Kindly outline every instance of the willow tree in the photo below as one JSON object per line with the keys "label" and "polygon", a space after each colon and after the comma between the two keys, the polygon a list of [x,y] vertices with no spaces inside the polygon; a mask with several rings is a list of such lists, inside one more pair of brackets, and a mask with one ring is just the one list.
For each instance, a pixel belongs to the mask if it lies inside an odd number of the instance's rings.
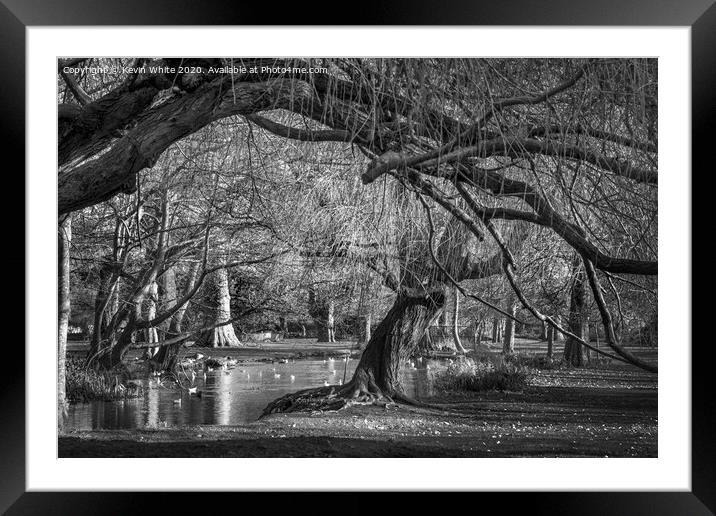
{"label": "willow tree", "polygon": [[[242,59],[247,73],[224,73],[208,68],[233,65],[234,59],[201,62],[202,71],[191,75],[139,73],[119,79],[90,102],[60,105],[59,211],[66,213],[136,189],[138,172],[153,166],[169,146],[204,127],[225,119],[239,127],[246,123],[284,139],[353,149],[356,163],[363,164],[362,182],[368,186],[387,176],[400,184],[425,207],[424,221],[436,207],[463,225],[477,241],[490,240],[499,250],[487,265],[470,262],[442,264],[431,251],[435,228],[420,242],[400,247],[417,251],[400,274],[386,273],[383,280],[396,291],[395,302],[371,337],[351,383],[341,388],[320,389],[277,401],[269,410],[285,410],[319,404],[342,406],[346,400],[402,396],[397,374],[400,361],[418,342],[431,318],[443,306],[445,284],[455,284],[463,295],[477,295],[460,284],[495,267],[503,273],[526,312],[590,348],[590,344],[545,315],[524,292],[509,229],[517,221],[550,229],[579,254],[604,327],[609,356],[655,372],[656,367],[639,359],[621,345],[601,281],[656,276],[657,119],[656,60],[508,59]],[[83,86],[71,77],[63,77],[69,90],[81,99]],[[415,280],[428,277],[440,278],[437,282]]]}

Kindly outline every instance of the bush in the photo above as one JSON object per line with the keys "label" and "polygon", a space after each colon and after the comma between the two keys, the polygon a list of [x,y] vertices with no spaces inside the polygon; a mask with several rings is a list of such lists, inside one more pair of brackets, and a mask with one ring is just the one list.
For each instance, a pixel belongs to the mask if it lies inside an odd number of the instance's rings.
{"label": "bush", "polygon": [[507,391],[522,391],[526,385],[529,376],[527,368],[523,366],[510,361],[501,361],[496,364],[490,361],[475,361],[471,359],[464,359],[453,363],[444,371],[437,374],[435,378],[435,387],[447,391],[475,391],[475,392],[492,390]]}
{"label": "bush", "polygon": [[133,383],[126,383],[124,372],[98,371],[86,368],[81,360],[68,358],[66,362],[66,397],[68,401],[73,403],[93,401],[93,400],[114,401],[140,397],[144,394],[144,390],[140,385]]}

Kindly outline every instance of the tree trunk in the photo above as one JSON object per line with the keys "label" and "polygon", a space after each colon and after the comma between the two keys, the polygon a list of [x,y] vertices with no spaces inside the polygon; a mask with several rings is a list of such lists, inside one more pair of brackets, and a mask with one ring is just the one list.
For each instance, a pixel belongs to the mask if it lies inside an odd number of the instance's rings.
{"label": "tree trunk", "polygon": [[452,333],[455,347],[460,353],[465,354],[467,351],[463,346],[460,339],[459,330],[459,292],[456,286],[453,286],[451,290],[453,312],[452,313]]}
{"label": "tree trunk", "polygon": [[[575,273],[571,291],[570,300],[569,331],[585,340],[585,311],[586,302],[585,273],[580,260],[575,266]],[[569,364],[575,367],[581,367],[585,365],[585,356],[584,347],[581,343],[570,337],[565,342],[563,355],[565,363]]]}
{"label": "tree trunk", "polygon": [[[556,341],[563,340],[564,336],[561,332],[554,328],[553,329],[553,340]],[[563,319],[561,315],[557,315],[554,319],[557,324],[561,327],[562,327],[562,321]]]}
{"label": "tree trunk", "polygon": [[485,327],[484,320],[475,320],[474,339],[474,349],[477,351],[483,339],[484,325]]}
{"label": "tree trunk", "polygon": [[[146,309],[145,320],[151,320],[155,318],[157,313],[158,293],[158,286],[156,282],[153,282],[150,287],[145,301]],[[157,328],[153,327],[145,328],[145,341],[148,343],[159,343],[159,338]],[[146,348],[146,358],[150,359],[155,355],[156,355],[159,349],[157,346],[152,348]]]}
{"label": "tree trunk", "polygon": [[[154,358],[155,367],[159,370],[166,371],[170,371],[174,369],[182,343],[178,343],[160,347],[158,352]],[[177,298],[176,277],[175,271],[172,267],[163,275],[164,299],[163,303],[165,310],[175,306]],[[170,339],[179,335],[182,331],[182,325],[184,317],[190,303],[186,303],[172,315],[165,331],[165,339]],[[184,295],[188,294],[195,285],[197,278],[199,266],[199,262],[195,262],[190,269],[184,288]]]}
{"label": "tree trunk", "polygon": [[104,257],[104,259],[99,271],[99,286],[95,297],[94,318],[93,329],[88,356],[88,361],[96,356],[105,346],[107,337],[106,332],[109,319],[107,309],[110,300],[110,296],[113,296],[114,286],[112,282],[114,276],[112,270],[112,256]]}
{"label": "tree trunk", "polygon": [[279,330],[283,338],[284,337],[285,338],[288,332],[288,322],[286,318],[282,316],[280,317],[279,318]]}
{"label": "tree trunk", "polygon": [[230,294],[228,278],[228,272],[224,267],[211,273],[208,284],[211,310],[207,322],[210,326],[222,324],[215,328],[207,331],[199,340],[197,344],[212,347],[235,347],[243,345],[235,334],[232,324],[227,322],[231,320],[230,301]]}
{"label": "tree trunk", "polygon": [[359,345],[363,346],[369,342],[371,338],[371,316],[370,311],[364,315],[358,318],[358,325],[357,332],[358,336],[357,340]]}
{"label": "tree trunk", "polygon": [[551,359],[553,356],[554,334],[555,336],[556,331],[550,324],[547,328],[547,356]]}
{"label": "tree trunk", "polygon": [[399,296],[386,316],[376,329],[361,358],[351,382],[356,393],[363,392],[393,396],[397,394],[402,395],[403,391],[398,372],[401,363],[413,355],[427,329],[437,314],[444,299],[407,298]]}
{"label": "tree trunk", "polygon": [[492,341],[493,343],[497,343],[499,342],[500,332],[500,320],[497,316],[493,318],[492,333]]}
{"label": "tree trunk", "polygon": [[[514,354],[515,334],[515,320],[507,317],[505,319],[505,326],[503,342],[503,354]],[[506,307],[507,311],[514,317],[516,314],[517,306],[513,300],[510,300]]]}
{"label": "tree trunk", "polygon": [[335,321],[335,303],[333,299],[330,299],[320,306],[317,319],[316,320],[318,327],[318,334],[317,342],[326,342],[330,343],[335,341],[334,325]]}
{"label": "tree trunk", "polygon": [[61,431],[63,427],[67,409],[66,402],[66,358],[67,336],[71,308],[70,287],[70,254],[71,232],[71,215],[67,215],[64,221],[59,225],[58,232],[58,379],[58,426]]}

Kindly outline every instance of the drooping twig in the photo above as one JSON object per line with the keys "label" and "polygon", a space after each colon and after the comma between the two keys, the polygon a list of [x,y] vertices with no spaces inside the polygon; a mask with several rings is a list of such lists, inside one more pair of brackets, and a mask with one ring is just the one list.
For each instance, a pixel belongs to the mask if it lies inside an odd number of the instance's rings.
{"label": "drooping twig", "polygon": [[607,343],[615,352],[629,362],[643,369],[654,373],[658,372],[658,367],[642,360],[633,354],[624,349],[618,342],[613,326],[612,318],[603,296],[599,282],[593,265],[589,259],[583,256],[584,267],[598,308],[600,313],[605,332]]}
{"label": "drooping twig", "polygon": [[429,224],[429,230],[428,245],[432,260],[442,273],[460,292],[464,296],[472,298],[505,316],[516,321],[521,324],[525,322],[480,297],[475,294],[466,291],[445,268],[438,259],[433,248],[433,240],[435,229],[430,208],[424,199],[422,194],[418,193],[418,198],[425,209]]}
{"label": "drooping twig", "polygon": [[[611,354],[592,346],[580,337],[559,325],[552,317],[543,314],[530,303],[518,285],[512,269],[512,265],[506,260],[504,266],[505,273],[513,290],[524,307],[535,317],[539,320],[549,324],[558,331],[574,339],[589,349],[612,359],[624,362],[628,362],[628,360]],[[491,221],[487,221],[486,225],[489,231],[503,251],[505,253],[510,253],[500,233]]]}

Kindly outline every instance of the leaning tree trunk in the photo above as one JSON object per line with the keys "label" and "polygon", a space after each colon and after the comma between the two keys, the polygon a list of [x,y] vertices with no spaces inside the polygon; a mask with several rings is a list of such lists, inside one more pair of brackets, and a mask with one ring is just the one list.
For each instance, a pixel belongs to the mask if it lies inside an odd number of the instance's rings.
{"label": "leaning tree trunk", "polygon": [[442,294],[431,297],[410,297],[398,296],[390,310],[375,330],[357,366],[352,379],[346,385],[303,390],[277,399],[267,406],[263,414],[311,410],[339,409],[351,401],[368,402],[384,399],[406,399],[399,373],[400,364],[413,355],[428,327],[438,315],[444,302]]}
{"label": "leaning tree trunk", "polygon": [[[586,306],[585,272],[580,262],[575,268],[576,269],[572,285],[570,300],[569,327],[569,331],[585,340],[585,328]],[[565,363],[577,367],[581,367],[585,365],[586,358],[585,354],[584,347],[580,342],[571,337],[567,337],[564,347],[563,356]]]}
{"label": "leaning tree trunk", "polygon": [[213,347],[236,347],[242,345],[235,333],[232,324],[228,322],[232,320],[230,308],[230,294],[228,278],[228,272],[225,268],[221,268],[211,274],[208,283],[211,310],[208,322],[208,326],[217,326],[203,334],[196,344]]}
{"label": "leaning tree trunk", "polygon": [[58,401],[58,428],[63,429],[66,412],[66,358],[67,336],[71,309],[70,290],[70,253],[71,231],[71,215],[67,215],[64,221],[59,225],[58,232]]}

